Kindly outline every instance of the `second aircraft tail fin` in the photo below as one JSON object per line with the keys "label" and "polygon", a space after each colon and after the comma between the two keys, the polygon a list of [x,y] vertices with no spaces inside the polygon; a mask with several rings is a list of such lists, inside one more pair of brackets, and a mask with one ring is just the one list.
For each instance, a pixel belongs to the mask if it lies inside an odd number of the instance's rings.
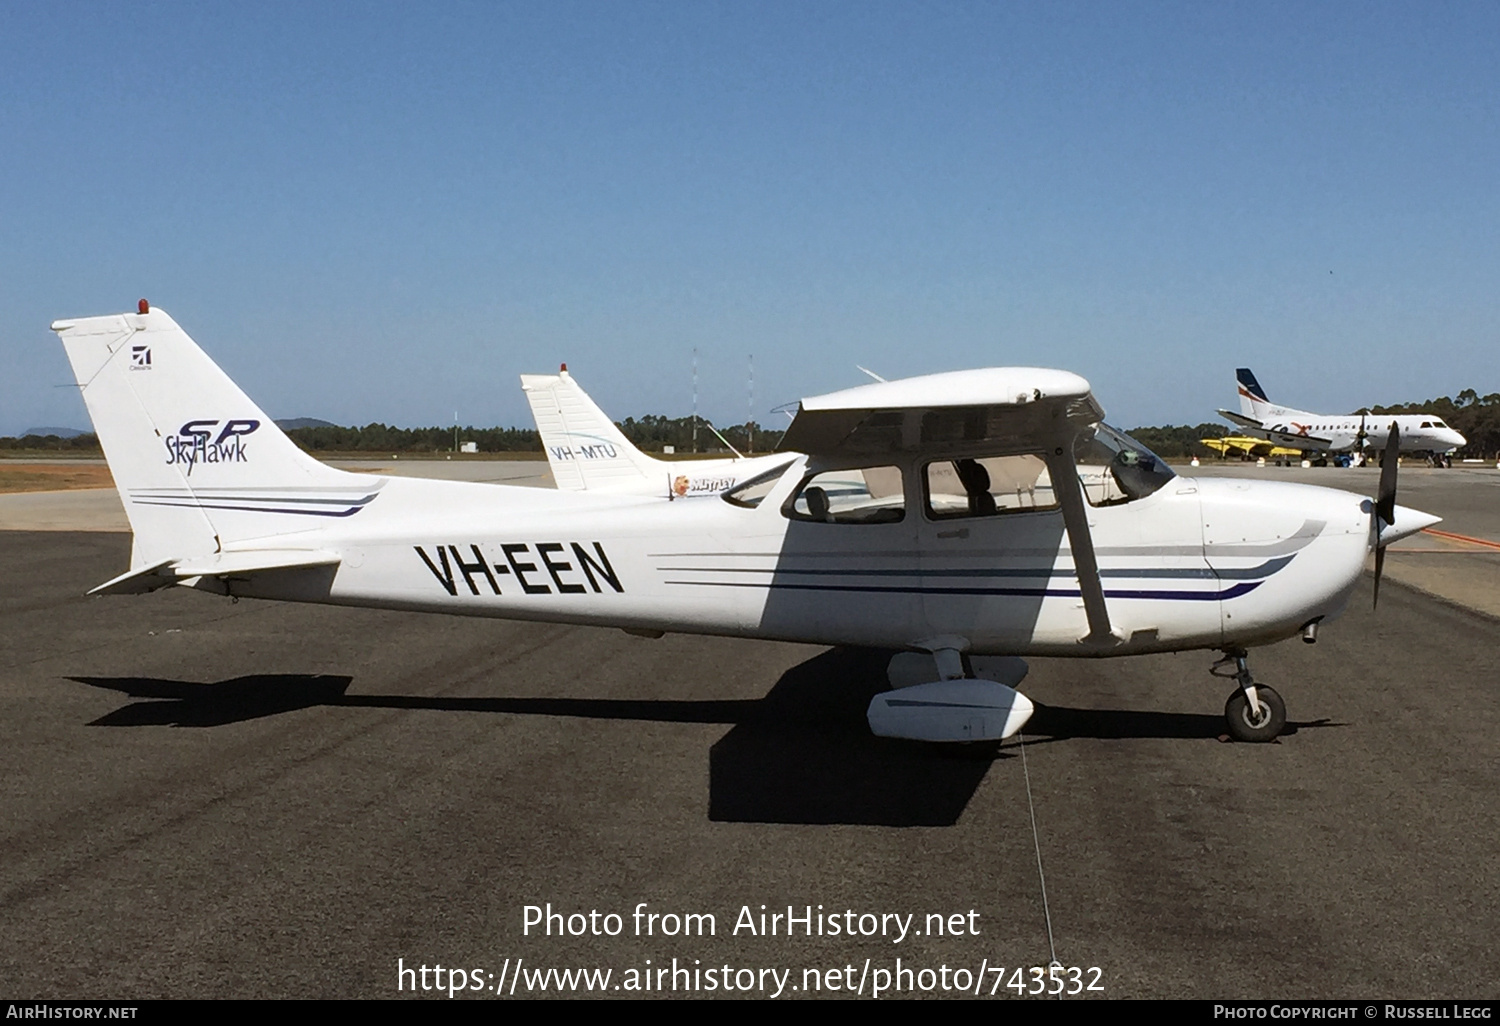
{"label": "second aircraft tail fin", "polygon": [[521,375],[521,383],[531,408],[558,489],[640,493],[656,491],[666,495],[670,479],[670,467],[638,450],[574,380],[564,367],[555,375]]}

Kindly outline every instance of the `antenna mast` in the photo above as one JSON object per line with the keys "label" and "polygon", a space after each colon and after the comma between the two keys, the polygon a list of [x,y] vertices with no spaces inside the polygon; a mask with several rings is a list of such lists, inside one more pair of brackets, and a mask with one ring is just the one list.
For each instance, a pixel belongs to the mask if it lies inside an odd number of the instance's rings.
{"label": "antenna mast", "polygon": [[754,376],[753,353],[748,356],[749,374],[748,397],[748,414],[746,423],[747,443],[747,454],[753,455],[754,388]]}
{"label": "antenna mast", "polygon": [[698,450],[697,434],[698,422],[698,350],[694,346],[692,353],[692,452],[696,454]]}

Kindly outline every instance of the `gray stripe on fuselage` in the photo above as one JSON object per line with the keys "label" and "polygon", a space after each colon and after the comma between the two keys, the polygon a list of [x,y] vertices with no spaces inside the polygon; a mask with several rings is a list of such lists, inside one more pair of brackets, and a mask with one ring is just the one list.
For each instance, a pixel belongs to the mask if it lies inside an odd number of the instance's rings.
{"label": "gray stripe on fuselage", "polygon": [[[1197,546],[1104,546],[1095,548],[1095,555],[1127,557],[1167,556],[1197,557],[1205,556],[1274,558],[1294,554],[1314,541],[1326,526],[1326,521],[1308,519],[1293,535],[1270,542],[1221,544]],[[955,544],[951,552],[935,547],[923,550],[872,550],[855,554],[847,551],[796,552],[797,559],[903,559],[943,557],[960,558],[969,561],[985,558],[1012,558],[1020,556],[1052,557],[1070,552],[1066,546],[1047,548],[968,548]],[[720,552],[672,552],[648,553],[648,558],[663,559],[706,558],[785,558],[784,552]],[[856,529],[883,525],[829,525],[830,529]]]}

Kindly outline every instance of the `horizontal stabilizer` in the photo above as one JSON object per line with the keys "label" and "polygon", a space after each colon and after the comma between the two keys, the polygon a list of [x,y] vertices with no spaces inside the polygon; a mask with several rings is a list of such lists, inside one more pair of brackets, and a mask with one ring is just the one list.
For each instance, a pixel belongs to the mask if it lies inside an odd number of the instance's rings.
{"label": "horizontal stabilizer", "polygon": [[90,590],[87,595],[106,594],[142,594],[151,592],[175,583],[177,577],[170,569],[173,560],[166,560],[133,570],[112,579]]}
{"label": "horizontal stabilizer", "polygon": [[253,551],[222,553],[212,557],[184,560],[172,565],[173,573],[180,578],[203,576],[244,576],[261,572],[331,566],[340,564],[340,557],[332,553],[308,550],[259,550]]}
{"label": "horizontal stabilizer", "polygon": [[336,566],[341,562],[340,557],[332,553],[308,550],[259,550],[225,553],[179,560],[167,560],[126,573],[91,590],[88,594],[144,594],[191,578],[204,577],[231,577],[241,578],[263,572]]}
{"label": "horizontal stabilizer", "polygon": [[1220,416],[1238,425],[1251,428],[1262,428],[1262,422],[1252,417],[1247,416],[1223,409],[1217,411]]}

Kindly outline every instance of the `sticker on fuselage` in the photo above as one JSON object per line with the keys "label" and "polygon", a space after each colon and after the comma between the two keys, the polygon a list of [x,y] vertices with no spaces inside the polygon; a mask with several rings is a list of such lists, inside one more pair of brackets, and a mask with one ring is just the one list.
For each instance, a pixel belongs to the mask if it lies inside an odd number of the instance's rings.
{"label": "sticker on fuselage", "polygon": [[707,495],[718,494],[732,487],[737,480],[732,476],[696,477],[681,475],[675,478],[672,485],[673,493],[681,498],[691,495]]}

